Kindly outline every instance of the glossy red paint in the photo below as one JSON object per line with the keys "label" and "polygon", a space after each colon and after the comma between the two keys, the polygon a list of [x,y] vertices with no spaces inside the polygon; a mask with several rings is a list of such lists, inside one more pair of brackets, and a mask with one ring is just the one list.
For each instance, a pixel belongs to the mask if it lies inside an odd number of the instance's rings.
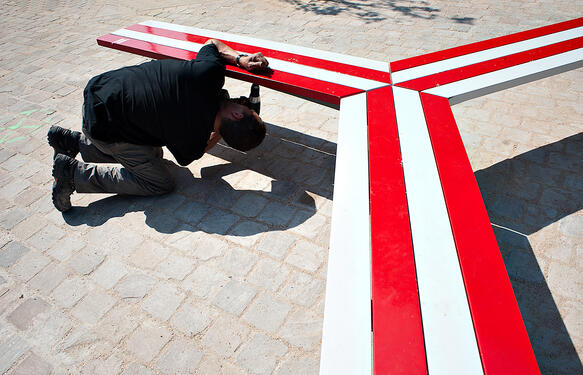
{"label": "glossy red paint", "polygon": [[396,84],[396,86],[422,91],[430,88],[473,77],[536,60],[577,49],[583,47],[583,37],[573,39],[530,50],[474,64],[423,77],[416,79]]}
{"label": "glossy red paint", "polygon": [[[250,53],[261,52],[267,57],[331,71],[387,83],[390,83],[390,73],[347,64],[340,63],[323,59],[296,54],[239,43],[226,40],[221,40],[235,50]],[[191,34],[154,27],[137,24],[127,27],[126,29],[170,38],[183,41],[187,41],[195,43],[204,44],[210,37]]]}
{"label": "glossy red paint", "polygon": [[405,59],[390,63],[391,72],[395,72],[413,67],[447,59],[504,45],[513,43],[577,27],[583,26],[583,17],[564,22],[546,26],[513,34],[508,35],[466,45]]}
{"label": "glossy red paint", "polygon": [[456,246],[485,375],[500,374],[540,374],[537,364],[493,231],[474,175],[447,98],[421,93],[421,99],[439,173]]}
{"label": "glossy red paint", "polygon": [[427,369],[415,266],[405,186],[392,91],[392,87],[386,87],[367,92],[369,151],[372,278],[373,340],[374,374],[401,374],[406,375],[427,374]]}

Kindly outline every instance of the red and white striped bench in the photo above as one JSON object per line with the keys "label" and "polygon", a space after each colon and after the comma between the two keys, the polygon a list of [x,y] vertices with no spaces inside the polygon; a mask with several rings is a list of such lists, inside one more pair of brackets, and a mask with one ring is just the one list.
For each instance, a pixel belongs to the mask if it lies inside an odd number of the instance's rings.
{"label": "red and white striped bench", "polygon": [[449,105],[518,84],[583,66],[583,17],[574,20],[391,63],[381,62],[230,34],[153,21],[143,22],[97,38],[100,45],[155,58],[191,59],[208,38],[221,39],[239,52],[262,52],[269,59],[272,70],[268,75],[255,75],[228,65],[227,75],[331,106],[340,109],[334,197],[320,369],[321,374],[538,374],[539,370],[475,179]]}

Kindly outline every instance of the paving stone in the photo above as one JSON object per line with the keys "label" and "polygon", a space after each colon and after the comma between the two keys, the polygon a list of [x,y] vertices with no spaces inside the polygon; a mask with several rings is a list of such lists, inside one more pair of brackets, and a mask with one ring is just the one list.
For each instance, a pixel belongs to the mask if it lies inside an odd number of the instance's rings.
{"label": "paving stone", "polygon": [[39,215],[32,215],[23,220],[13,227],[10,231],[14,236],[16,238],[24,241],[42,229],[47,223],[46,218]]}
{"label": "paving stone", "polygon": [[199,303],[195,305],[187,303],[188,304],[183,305],[173,317],[172,322],[173,327],[187,336],[191,337],[196,335],[205,330],[216,315],[210,307]]}
{"label": "paving stone", "polygon": [[115,301],[112,297],[100,291],[96,291],[94,290],[87,295],[72,311],[72,315],[81,321],[88,324],[94,324],[114,305]]}
{"label": "paving stone", "polygon": [[24,281],[28,281],[44,268],[50,262],[49,258],[35,251],[29,251],[20,258],[17,263],[12,266],[10,270],[11,273],[20,279]]}
{"label": "paving stone", "polygon": [[60,306],[64,308],[70,308],[74,306],[80,299],[84,297],[87,292],[91,289],[85,280],[78,278],[72,278],[64,281],[53,291],[52,295],[56,303]]}
{"label": "paving stone", "polygon": [[145,321],[129,338],[126,344],[127,350],[131,352],[142,362],[147,363],[151,361],[159,353],[162,348],[172,337],[172,333],[167,330],[167,329],[152,321]]}
{"label": "paving stone", "polygon": [[207,331],[203,337],[201,343],[203,347],[211,350],[220,355],[227,357],[232,356],[243,341],[247,337],[249,330],[246,326],[240,323],[235,319],[228,317],[219,317]]}
{"label": "paving stone", "polygon": [[30,214],[24,209],[14,207],[0,214],[0,228],[5,228],[3,229],[9,230],[19,223],[27,218]]}
{"label": "paving stone", "polygon": [[268,228],[262,224],[250,221],[244,221],[237,224],[229,231],[229,235],[226,236],[227,239],[240,245],[245,247],[252,248],[259,238],[261,234],[265,232]]}
{"label": "paving stone", "polygon": [[245,370],[240,368],[209,352],[206,352],[204,357],[196,371],[193,373],[196,375],[217,374],[218,375],[244,375],[249,374]]}
{"label": "paving stone", "polygon": [[197,225],[201,230],[207,233],[215,233],[223,235],[227,233],[228,229],[236,222],[240,219],[238,216],[230,214],[228,212],[221,210],[212,210],[207,216],[203,218],[201,222]]}
{"label": "paving stone", "polygon": [[80,347],[85,345],[89,345],[94,343],[98,340],[98,336],[95,333],[84,326],[77,326],[64,338],[60,346],[63,350],[67,350],[73,348]]}
{"label": "paving stone", "polygon": [[182,283],[182,288],[192,292],[196,296],[200,298],[205,299],[212,295],[214,291],[225,286],[230,281],[226,274],[212,267],[202,264],[190,275]]}
{"label": "paving stone", "polygon": [[254,374],[270,374],[274,369],[276,361],[284,355],[288,349],[284,344],[274,340],[264,335],[259,334],[254,336],[246,343],[242,346],[237,356],[237,363]]}
{"label": "paving stone", "polygon": [[180,292],[177,288],[169,284],[162,284],[155,288],[151,293],[144,301],[142,304],[142,308],[154,317],[163,321],[167,321],[177,308],[185,297],[184,293]]}
{"label": "paving stone", "polygon": [[194,343],[183,340],[177,340],[171,342],[165,352],[161,356],[157,363],[157,368],[164,374],[170,375],[173,374],[192,374],[200,362],[204,354],[195,348]]}
{"label": "paving stone", "polygon": [[319,232],[322,228],[326,222],[326,218],[324,216],[307,211],[298,211],[292,220],[289,225],[291,231],[306,237],[312,239],[319,235]]}
{"label": "paving stone", "polygon": [[298,309],[290,314],[290,315],[283,326],[280,333],[282,338],[293,345],[309,351],[314,350],[321,341],[322,333],[322,317],[311,311],[302,309]]}
{"label": "paving stone", "polygon": [[239,316],[242,312],[257,293],[253,287],[234,280],[230,280],[213,299],[213,304],[218,307],[226,311]]}
{"label": "paving stone", "polygon": [[192,250],[192,255],[197,258],[203,260],[207,260],[216,257],[220,256],[227,250],[229,246],[227,242],[207,234],[201,234],[197,239]]}
{"label": "paving stone", "polygon": [[105,256],[102,251],[92,246],[87,246],[71,259],[68,263],[71,268],[81,275],[89,275],[102,263],[105,258]]}
{"label": "paving stone", "polygon": [[170,249],[154,241],[146,241],[136,248],[136,249],[127,259],[134,265],[139,268],[146,269],[154,269],[163,259],[167,257],[170,252]]}
{"label": "paving stone", "polygon": [[110,356],[106,359],[100,359],[102,358],[92,360],[84,364],[80,372],[83,375],[85,374],[90,375],[103,375],[118,374],[121,369],[122,363],[122,359],[118,356],[114,354]]}
{"label": "paving stone", "polygon": [[3,336],[0,340],[0,373],[5,374],[12,366],[12,365],[30,349],[30,345],[23,339],[17,335],[12,335],[7,337]]}
{"label": "paving stone", "polygon": [[187,275],[191,273],[193,269],[195,264],[195,260],[176,254],[171,254],[167,259],[160,264],[159,268],[159,272],[167,278],[171,278],[177,280],[183,280]]}
{"label": "paving stone", "polygon": [[300,240],[295,245],[290,252],[285,261],[290,264],[309,272],[313,272],[318,269],[324,260],[326,250],[319,246],[316,246],[306,241]]}
{"label": "paving stone", "polygon": [[43,251],[47,250],[51,247],[60,239],[65,235],[64,231],[55,225],[49,224],[42,229],[27,240],[27,243],[40,250]]}
{"label": "paving stone", "polygon": [[67,261],[75,253],[87,245],[82,240],[79,236],[69,233],[68,232],[67,236],[58,241],[52,248],[46,252],[50,256],[62,262]]}
{"label": "paving stone", "polygon": [[269,294],[263,294],[256,298],[255,300],[242,316],[243,319],[258,328],[273,333],[279,328],[287,316],[291,309],[291,305],[280,300]]}
{"label": "paving stone", "polygon": [[324,281],[320,280],[302,272],[292,271],[289,279],[279,292],[280,295],[298,304],[309,307],[317,300],[324,288]]}
{"label": "paving stone", "polygon": [[278,231],[274,231],[272,232],[267,232],[260,241],[257,246],[257,250],[261,251],[269,255],[279,259],[283,258],[286,253],[291,246],[295,241],[294,237],[284,232]]}
{"label": "paving stone", "polygon": [[106,289],[112,288],[120,279],[126,275],[128,271],[124,265],[120,261],[109,258],[104,262],[101,265],[92,275],[92,280]]}
{"label": "paving stone", "polygon": [[140,299],[144,297],[152,288],[155,284],[156,280],[144,274],[138,273],[133,274],[129,275],[118,284],[115,289],[119,295],[123,299]]}
{"label": "paving stone", "polygon": [[296,210],[295,208],[278,202],[270,202],[263,211],[258,217],[258,220],[262,221],[270,225],[278,226],[283,227],[290,221],[294,214]]}
{"label": "paving stone", "polygon": [[29,287],[36,289],[40,291],[45,295],[49,295],[59,284],[69,276],[69,272],[65,268],[58,264],[54,262],[50,264],[30,280]]}
{"label": "paving stone", "polygon": [[19,364],[13,368],[11,375],[50,375],[52,371],[53,366],[40,357],[34,353],[31,353],[26,359]]}
{"label": "paving stone", "polygon": [[136,363],[132,363],[121,375],[155,375],[155,373],[151,370],[142,365]]}
{"label": "paving stone", "polygon": [[143,316],[135,312],[133,306],[125,303],[118,303],[102,318],[95,330],[101,339],[109,341],[116,345],[125,337],[127,337],[139,324],[143,320]]}
{"label": "paving stone", "polygon": [[277,369],[274,373],[274,375],[294,375],[298,374],[313,375],[317,375],[319,372],[319,365],[318,361],[314,358],[308,355],[295,355],[285,358]]}
{"label": "paving stone", "polygon": [[7,268],[15,263],[25,254],[31,249],[18,242],[12,241],[0,248],[0,266]]}
{"label": "paving stone", "polygon": [[196,201],[192,201],[186,203],[174,211],[174,215],[183,221],[190,223],[197,223],[201,218],[205,216],[210,209],[210,206]]}
{"label": "paving stone", "polygon": [[235,203],[231,209],[236,213],[242,216],[249,217],[254,217],[258,215],[268,202],[266,199],[257,194],[251,193],[244,193]]}
{"label": "paving stone", "polygon": [[39,314],[47,311],[50,306],[43,300],[39,298],[31,298],[26,300],[11,313],[6,319],[20,330],[25,330],[30,327],[32,323],[34,318]]}
{"label": "paving stone", "polygon": [[275,292],[287,277],[290,271],[289,268],[279,262],[267,258],[258,260],[257,265],[249,275],[248,281],[261,287]]}
{"label": "paving stone", "polygon": [[231,248],[227,253],[222,259],[220,263],[221,268],[226,271],[228,275],[242,276],[246,275],[253,266],[257,260],[257,255],[243,249],[239,248]]}

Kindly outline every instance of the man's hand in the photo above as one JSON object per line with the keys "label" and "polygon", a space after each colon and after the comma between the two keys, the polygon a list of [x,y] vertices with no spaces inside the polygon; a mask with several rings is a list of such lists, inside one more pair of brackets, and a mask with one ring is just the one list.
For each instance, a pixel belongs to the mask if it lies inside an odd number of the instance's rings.
{"label": "man's hand", "polygon": [[268,67],[269,63],[262,53],[258,52],[249,56],[242,56],[239,61],[241,66],[248,71],[260,71],[265,69]]}

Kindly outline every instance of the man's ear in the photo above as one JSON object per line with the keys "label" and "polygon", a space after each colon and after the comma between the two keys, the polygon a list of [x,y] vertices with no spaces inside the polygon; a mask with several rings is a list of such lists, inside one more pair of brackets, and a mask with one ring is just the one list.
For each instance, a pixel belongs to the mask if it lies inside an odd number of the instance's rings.
{"label": "man's ear", "polygon": [[239,120],[243,118],[244,116],[243,112],[237,109],[233,109],[231,112],[231,114],[234,120]]}

